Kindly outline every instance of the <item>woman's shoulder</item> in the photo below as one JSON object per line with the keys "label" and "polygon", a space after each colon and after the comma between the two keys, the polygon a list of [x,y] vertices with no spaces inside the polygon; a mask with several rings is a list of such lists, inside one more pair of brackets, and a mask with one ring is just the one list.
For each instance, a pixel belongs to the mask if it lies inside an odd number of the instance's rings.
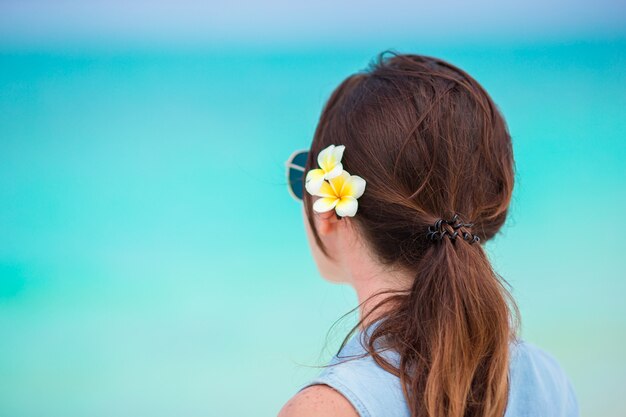
{"label": "woman's shoulder", "polygon": [[359,413],[345,396],[334,388],[328,385],[317,384],[309,386],[305,389],[302,389],[287,402],[280,411],[277,417],[359,417]]}
{"label": "woman's shoulder", "polygon": [[298,392],[289,400],[281,410],[278,417],[332,416],[337,417],[376,417],[373,411],[377,407],[371,402],[381,398],[381,387],[389,384],[380,384],[385,377],[383,369],[378,367],[371,356],[367,355],[362,343],[362,335],[360,332],[353,336],[317,375],[299,388]]}
{"label": "woman's shoulder", "polygon": [[545,415],[569,417],[579,417],[579,408],[577,398],[572,383],[560,363],[553,354],[535,344],[522,339],[511,343],[509,374],[510,378],[510,391],[509,400],[505,417],[540,415]]}
{"label": "woman's shoulder", "polygon": [[[363,345],[364,341],[363,333],[357,333],[346,344],[331,360],[314,379],[310,380],[300,388],[297,395],[303,394],[313,387],[323,385],[331,387],[337,393],[341,394],[357,413],[358,417],[374,417],[378,416],[393,417],[409,417],[410,414],[404,398],[399,378],[382,368],[367,352]],[[379,354],[396,368],[400,360],[395,352],[389,350],[385,351],[381,350]],[[346,413],[346,417],[351,415]]]}

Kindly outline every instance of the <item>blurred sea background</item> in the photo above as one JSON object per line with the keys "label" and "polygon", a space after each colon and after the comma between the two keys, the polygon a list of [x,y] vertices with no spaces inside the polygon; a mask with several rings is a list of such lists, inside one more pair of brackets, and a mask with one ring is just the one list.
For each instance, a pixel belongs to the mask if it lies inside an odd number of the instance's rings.
{"label": "blurred sea background", "polygon": [[285,402],[331,357],[356,319],[354,314],[332,325],[357,304],[352,288],[325,282],[318,274],[305,237],[301,208],[287,193],[283,162],[293,150],[308,147],[322,107],[335,85],[386,49],[437,56],[465,69],[487,89],[507,119],[514,144],[517,179],[509,220],[498,236],[486,245],[495,268],[511,285],[522,312],[522,336],[557,357],[575,385],[583,416],[620,417],[626,414],[626,257],[624,251],[626,200],[626,5],[616,1],[529,1],[506,4],[445,2],[434,4],[393,0],[382,5],[368,1],[297,3],[282,1],[223,3],[204,2],[40,1],[0,1],[0,417],[60,416],[274,416]]}

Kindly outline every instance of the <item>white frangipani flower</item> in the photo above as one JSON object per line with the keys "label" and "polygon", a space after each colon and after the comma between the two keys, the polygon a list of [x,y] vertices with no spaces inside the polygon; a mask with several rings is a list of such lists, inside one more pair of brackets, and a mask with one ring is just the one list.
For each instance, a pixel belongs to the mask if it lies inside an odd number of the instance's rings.
{"label": "white frangipani flower", "polygon": [[334,177],[327,181],[322,181],[320,189],[314,194],[322,198],[315,201],[312,208],[317,212],[326,212],[334,208],[337,214],[342,217],[347,216],[354,216],[358,208],[358,203],[357,199],[364,193],[366,182],[364,179],[356,175],[351,175],[346,171],[342,170],[341,174]]}
{"label": "white frangipani flower", "polygon": [[305,189],[311,194],[315,195],[319,190],[325,180],[329,180],[340,175],[343,170],[343,166],[341,161],[345,147],[344,145],[331,145],[319,152],[318,159],[318,164],[320,168],[311,170],[307,173],[305,181]]}

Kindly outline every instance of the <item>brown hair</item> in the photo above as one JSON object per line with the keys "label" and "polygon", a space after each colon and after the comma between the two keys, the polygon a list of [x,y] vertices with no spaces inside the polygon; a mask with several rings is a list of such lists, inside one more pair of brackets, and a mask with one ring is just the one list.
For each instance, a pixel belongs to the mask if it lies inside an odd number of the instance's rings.
{"label": "brown hair", "polygon": [[[383,291],[390,293],[360,320],[343,342],[373,313],[385,306],[384,319],[373,331],[365,346],[367,351],[381,367],[399,377],[412,417],[499,417],[504,414],[508,398],[509,343],[516,340],[519,312],[504,280],[493,270],[482,245],[496,234],[505,221],[514,184],[514,164],[511,140],[505,121],[493,101],[479,83],[464,71],[438,58],[385,51],[366,70],[351,75],[337,87],[323,109],[310,150],[306,170],[315,168],[317,154],[330,144],[347,146],[342,161],[345,170],[366,179],[367,185],[353,221],[382,265],[400,266],[413,272],[414,279],[407,291]],[[479,243],[445,237],[437,242],[427,238],[428,228],[440,218],[450,219],[455,213],[466,223],[474,223],[470,233],[481,238]],[[305,209],[314,237],[322,252],[331,258],[315,229],[311,196],[304,193]],[[374,347],[378,341],[397,352],[400,359],[398,367],[386,361]]]}

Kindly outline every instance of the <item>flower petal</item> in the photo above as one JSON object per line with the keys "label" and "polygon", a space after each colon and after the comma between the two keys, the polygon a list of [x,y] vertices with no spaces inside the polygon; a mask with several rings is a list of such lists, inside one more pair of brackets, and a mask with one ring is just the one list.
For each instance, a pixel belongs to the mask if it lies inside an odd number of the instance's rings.
{"label": "flower petal", "polygon": [[322,177],[322,179],[316,180],[311,180],[305,183],[305,188],[309,194],[313,195],[317,195],[322,185],[325,182]]}
{"label": "flower petal", "polygon": [[338,215],[343,217],[348,216],[352,217],[356,214],[358,207],[358,203],[357,199],[350,196],[347,196],[340,199],[340,200],[336,205],[335,209]]}
{"label": "flower petal", "polygon": [[349,179],[350,176],[348,172],[344,170],[341,174],[335,177],[330,179],[329,181],[333,189],[335,194],[338,198],[342,196],[341,192],[344,185],[345,181]]}
{"label": "flower petal", "polygon": [[341,163],[337,163],[333,169],[325,174],[324,178],[329,179],[339,176],[341,174],[343,170],[343,166]]}
{"label": "flower petal", "polygon": [[343,151],[347,148],[343,145],[341,145],[337,146],[333,145],[333,149],[331,151],[332,156],[332,160],[335,164],[339,164],[341,163],[341,159],[343,156]]}
{"label": "flower petal", "polygon": [[318,158],[318,164],[323,171],[327,172],[331,171],[338,161],[336,161],[334,157],[333,152],[335,145],[330,145],[324,149],[319,153]]}
{"label": "flower petal", "polygon": [[318,212],[320,213],[329,211],[333,209],[338,204],[339,200],[339,199],[332,197],[324,197],[326,198],[321,198],[319,199],[314,202],[313,207],[314,211]]}
{"label": "flower petal", "polygon": [[[321,169],[328,173],[332,172],[341,162],[342,157],[345,149],[345,145],[334,146],[336,145],[329,145],[328,147],[322,150],[318,156],[318,163]],[[333,176],[328,176],[327,179],[331,178]],[[335,173],[334,175],[339,175]]]}
{"label": "flower petal", "polygon": [[358,198],[362,196],[365,190],[366,182],[362,177],[355,175],[350,175],[348,179],[345,180],[343,187],[341,191],[341,196],[350,196],[356,198]]}
{"label": "flower petal", "polygon": [[305,183],[305,187],[307,191],[311,194],[315,195],[318,191],[324,181],[324,176],[325,174],[323,170],[319,169],[313,169],[307,172]]}
{"label": "flower petal", "polygon": [[322,181],[322,183],[319,188],[315,194],[316,195],[322,197],[335,198],[339,198],[338,194],[335,191],[329,183],[328,181]]}
{"label": "flower petal", "polygon": [[312,169],[307,172],[306,179],[306,181],[318,179],[324,177],[325,173],[322,169]]}
{"label": "flower petal", "polygon": [[342,157],[345,149],[345,146],[343,145],[338,145],[333,149],[333,153],[335,160],[336,158],[337,163],[341,162]]}

